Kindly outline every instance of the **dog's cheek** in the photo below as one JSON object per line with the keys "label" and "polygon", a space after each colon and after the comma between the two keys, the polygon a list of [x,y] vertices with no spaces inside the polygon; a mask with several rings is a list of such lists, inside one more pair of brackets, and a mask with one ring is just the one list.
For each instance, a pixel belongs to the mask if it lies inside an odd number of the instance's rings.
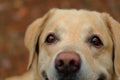
{"label": "dog's cheek", "polygon": [[50,64],[49,65],[50,61],[50,58],[48,54],[47,55],[47,51],[43,50],[42,49],[38,57],[38,69],[40,73],[45,70],[47,70]]}
{"label": "dog's cheek", "polygon": [[[44,80],[44,78],[47,76],[47,78],[49,78],[50,80],[57,80],[52,78],[56,78],[55,75],[57,75],[54,73],[55,72],[55,69],[54,69],[54,60],[53,60],[53,57],[49,55],[48,55],[48,51],[45,50],[41,50],[41,51],[38,57],[38,72],[39,72],[39,74],[42,80]],[[45,73],[46,76],[44,76],[43,71]],[[43,78],[43,79],[42,79]]]}

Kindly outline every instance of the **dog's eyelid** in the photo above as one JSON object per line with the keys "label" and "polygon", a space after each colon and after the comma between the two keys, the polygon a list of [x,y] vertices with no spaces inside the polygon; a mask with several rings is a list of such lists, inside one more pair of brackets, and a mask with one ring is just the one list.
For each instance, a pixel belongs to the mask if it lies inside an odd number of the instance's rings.
{"label": "dog's eyelid", "polygon": [[55,33],[49,33],[45,39],[45,43],[49,44],[49,45],[57,42],[59,39],[56,35]]}
{"label": "dog's eyelid", "polygon": [[95,35],[93,35],[89,37],[88,40],[88,41],[90,44],[91,45],[98,48],[104,46],[104,45],[100,37],[101,36]]}

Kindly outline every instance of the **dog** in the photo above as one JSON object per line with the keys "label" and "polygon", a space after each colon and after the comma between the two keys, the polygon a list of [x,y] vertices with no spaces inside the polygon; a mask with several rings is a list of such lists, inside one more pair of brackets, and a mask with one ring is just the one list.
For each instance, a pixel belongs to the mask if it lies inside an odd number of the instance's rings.
{"label": "dog", "polygon": [[29,61],[27,69],[28,69],[28,72],[27,72],[21,76],[17,76],[12,78],[8,78],[7,80],[120,80],[120,24],[107,13],[102,13],[94,11],[69,9],[71,10],[63,9],[58,9],[54,8],[56,9],[52,9],[41,18],[38,19],[33,22],[28,28],[25,35],[25,44],[30,53],[29,57]]}

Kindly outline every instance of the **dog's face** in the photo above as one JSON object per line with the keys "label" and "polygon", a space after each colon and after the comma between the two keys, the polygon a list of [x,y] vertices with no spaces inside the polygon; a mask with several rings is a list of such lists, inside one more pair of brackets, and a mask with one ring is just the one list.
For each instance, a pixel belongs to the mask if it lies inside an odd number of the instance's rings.
{"label": "dog's face", "polygon": [[[114,68],[114,46],[115,48],[114,43],[111,33],[112,34],[110,29],[111,28],[105,27],[109,25],[104,20],[102,15],[96,12],[82,11],[63,11],[59,10],[52,13],[42,23],[43,24],[38,26],[42,26],[42,28],[36,32],[38,36],[36,37],[35,42],[39,41],[38,42],[39,51],[37,67],[38,68],[38,72],[40,76],[41,80],[112,80],[115,73]],[[36,42],[35,44],[30,47],[35,47]],[[33,56],[33,53],[30,54]],[[29,42],[27,45],[30,44]],[[40,22],[36,23],[39,24],[39,23]],[[31,57],[30,60],[32,60]]]}

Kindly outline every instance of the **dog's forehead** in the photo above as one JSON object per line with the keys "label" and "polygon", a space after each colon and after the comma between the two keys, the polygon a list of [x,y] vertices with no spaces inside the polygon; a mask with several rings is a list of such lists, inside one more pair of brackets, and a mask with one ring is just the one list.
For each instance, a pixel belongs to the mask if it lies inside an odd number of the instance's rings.
{"label": "dog's forehead", "polygon": [[[104,41],[107,43],[107,41],[111,39],[109,30],[106,25],[102,18],[101,19],[101,14],[97,12],[83,11],[76,11],[72,10],[74,11],[69,10],[71,11],[58,11],[53,14],[53,15],[49,17],[47,21],[46,21],[44,26],[45,26],[43,33],[42,32],[43,37],[48,35],[50,33],[54,33],[60,36],[64,35],[62,36],[66,37],[73,36],[76,36],[76,38],[81,37],[81,41],[83,38],[83,40],[92,35],[96,34],[100,36],[101,36],[101,37],[103,40]],[[103,34],[104,31],[104,36]]]}
{"label": "dog's forehead", "polygon": [[67,11],[69,10],[59,10],[55,12],[48,20],[46,24],[46,27],[48,31],[55,31],[56,29],[64,31],[63,30],[75,31],[78,30],[83,30],[83,28],[88,29],[89,29],[89,30],[93,28],[93,29],[97,29],[95,31],[97,30],[100,31],[100,30],[104,31],[105,30],[106,32],[106,27],[104,26],[106,26],[103,21],[101,17],[100,18],[100,13],[87,11],[82,10],[78,11],[74,10]]}

